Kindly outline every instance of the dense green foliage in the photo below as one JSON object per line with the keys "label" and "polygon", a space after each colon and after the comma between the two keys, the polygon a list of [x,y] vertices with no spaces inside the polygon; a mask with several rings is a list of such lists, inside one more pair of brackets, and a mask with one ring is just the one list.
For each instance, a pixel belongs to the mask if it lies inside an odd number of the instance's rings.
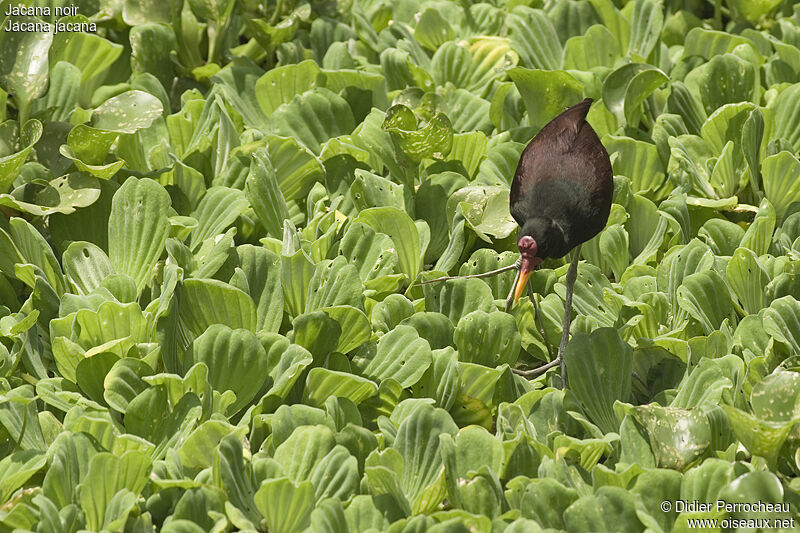
{"label": "dense green foliage", "polygon": [[[798,518],[800,494],[800,10],[780,1],[602,0],[460,2],[424,1],[84,0],[72,22],[94,22],[96,33],[2,32],[0,48],[0,532],[151,531],[390,532],[685,531],[693,518]],[[545,335],[540,334],[527,296],[508,314],[502,310],[514,273],[418,285],[437,276],[481,273],[514,263],[516,226],[508,211],[508,187],[522,148],[547,121],[585,96],[596,99],[587,117],[611,155],[615,176],[614,206],[606,229],[582,248],[564,392],[557,368],[531,382],[511,372],[552,360],[563,313],[565,259],[548,261],[531,277]],[[676,501],[786,502],[788,512],[663,509]]]}

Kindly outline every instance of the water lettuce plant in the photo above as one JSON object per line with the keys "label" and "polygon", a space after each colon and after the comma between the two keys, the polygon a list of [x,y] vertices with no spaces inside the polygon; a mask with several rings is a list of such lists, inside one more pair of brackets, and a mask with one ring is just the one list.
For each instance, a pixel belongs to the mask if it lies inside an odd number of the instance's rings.
{"label": "water lettuce plant", "polygon": [[[547,0],[468,2],[425,0],[78,1],[79,13],[62,22],[97,24],[96,33],[0,32],[0,531],[225,532],[686,531],[699,519],[800,519],[800,12],[788,1]],[[507,314],[503,307],[514,273],[420,284],[433,278],[481,273],[515,263],[517,226],[508,211],[509,183],[523,147],[549,119],[586,96],[595,100],[587,116],[612,158],[616,191],[607,227],[581,249],[570,342],[565,355],[570,387],[562,391],[557,368],[530,382],[511,371],[548,363],[559,340],[568,258],[547,261],[530,279],[540,318],[527,295]],[[675,507],[677,501],[776,503],[776,512]],[[17,22],[57,22],[53,14]]]}

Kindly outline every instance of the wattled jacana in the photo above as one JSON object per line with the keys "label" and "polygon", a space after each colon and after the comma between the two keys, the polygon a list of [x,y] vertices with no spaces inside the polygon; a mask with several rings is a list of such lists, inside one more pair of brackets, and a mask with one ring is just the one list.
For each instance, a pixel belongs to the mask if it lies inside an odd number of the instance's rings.
{"label": "wattled jacana", "polygon": [[548,365],[520,374],[537,375],[548,368],[561,364],[562,383],[567,383],[563,355],[569,336],[573,290],[576,277],[581,244],[595,236],[604,228],[610,212],[613,190],[613,175],[609,156],[595,132],[585,119],[593,100],[588,98],[566,110],[542,128],[523,151],[511,185],[510,196],[510,212],[520,227],[517,244],[521,255],[516,279],[507,302],[507,309],[518,300],[525,288],[532,272],[539,267],[543,259],[561,257],[574,249],[573,256],[566,278],[566,296],[562,338],[556,359]]}

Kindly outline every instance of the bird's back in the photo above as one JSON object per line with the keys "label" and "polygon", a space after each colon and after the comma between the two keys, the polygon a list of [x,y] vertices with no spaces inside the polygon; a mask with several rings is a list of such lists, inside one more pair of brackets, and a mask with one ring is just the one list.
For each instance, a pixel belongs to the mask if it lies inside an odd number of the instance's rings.
{"label": "bird's back", "polygon": [[552,217],[560,225],[570,224],[571,247],[591,238],[602,230],[608,218],[613,192],[613,174],[608,154],[594,131],[585,119],[592,101],[587,99],[565,111],[550,122],[535,136],[522,153],[511,187],[510,200],[511,213],[521,226],[529,217],[540,216]]}

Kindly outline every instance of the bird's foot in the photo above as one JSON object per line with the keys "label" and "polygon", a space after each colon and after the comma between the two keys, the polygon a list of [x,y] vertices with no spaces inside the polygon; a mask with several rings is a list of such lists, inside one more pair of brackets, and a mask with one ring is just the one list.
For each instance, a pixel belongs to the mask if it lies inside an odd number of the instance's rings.
{"label": "bird's foot", "polygon": [[546,372],[550,369],[563,364],[560,356],[554,360],[546,364],[536,368],[527,370],[512,369],[512,372],[525,378],[526,379],[532,379],[538,377]]}
{"label": "bird's foot", "polygon": [[458,279],[481,278],[491,277],[513,269],[519,270],[521,264],[520,259],[517,263],[486,272],[466,275],[445,276],[424,281],[418,282],[417,285],[425,285],[445,281]]}

